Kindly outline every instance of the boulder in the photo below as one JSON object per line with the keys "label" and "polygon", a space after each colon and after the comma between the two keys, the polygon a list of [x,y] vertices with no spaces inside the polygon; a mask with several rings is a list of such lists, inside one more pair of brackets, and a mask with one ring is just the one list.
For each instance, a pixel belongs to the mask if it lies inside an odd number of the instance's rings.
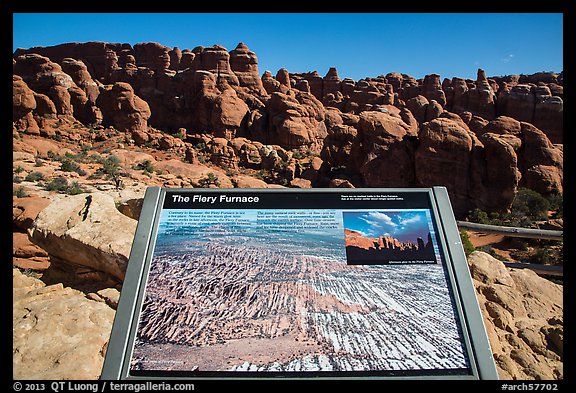
{"label": "boulder", "polygon": [[139,43],[134,45],[134,52],[136,60],[138,66],[149,68],[156,71],[160,71],[169,69],[171,64],[170,61],[170,48],[155,42],[148,42],[144,43]]}
{"label": "boulder", "polygon": [[563,193],[563,151],[551,143],[546,134],[531,124],[523,122],[521,124],[521,137],[523,140],[522,148],[521,167],[525,176],[525,186],[542,194],[559,193]]}
{"label": "boulder", "polygon": [[476,251],[468,256],[468,263],[493,354],[500,379],[513,379],[550,380],[563,379],[563,288],[527,269],[512,269],[505,267],[502,262],[483,252]]}
{"label": "boulder", "polygon": [[23,269],[39,270],[40,271],[46,269],[51,265],[46,251],[30,242],[26,233],[14,232],[13,235],[13,265]]}
{"label": "boulder", "polygon": [[278,92],[274,92],[267,103],[268,115],[270,118],[270,130],[268,140],[260,141],[269,144],[276,144],[288,149],[299,148],[306,145],[310,150],[319,152],[322,146],[322,142],[327,135],[326,126],[324,122],[325,114],[325,110],[321,103],[312,94],[293,89],[296,97]]}
{"label": "boulder", "polygon": [[235,184],[235,188],[268,188],[268,184],[262,180],[246,175],[238,174],[231,179]]}
{"label": "boulder", "polygon": [[456,113],[460,113],[468,110],[469,104],[469,94],[468,96],[469,89],[464,79],[456,77],[451,79],[451,93],[448,97],[451,101],[451,110]]}
{"label": "boulder", "polygon": [[70,58],[66,58],[62,60],[62,70],[69,75],[78,87],[82,89],[91,105],[95,105],[99,92],[99,88],[95,81],[92,78],[86,66],[81,60],[77,60]]}
{"label": "boulder", "polygon": [[243,100],[239,98],[234,89],[229,87],[225,88],[221,94],[216,97],[212,111],[211,122],[214,134],[219,137],[223,137],[227,139],[231,139],[235,137],[239,129],[243,126],[243,122],[249,110],[248,106]]}
{"label": "boulder", "polygon": [[251,91],[260,95],[265,95],[266,93],[262,84],[258,68],[258,59],[255,53],[248,48],[244,43],[240,42],[235,49],[229,52],[230,58],[230,66],[235,75],[238,77],[239,85],[247,88]]}
{"label": "boulder", "polygon": [[326,102],[329,94],[334,93],[341,93],[341,80],[335,67],[331,67],[323,79],[323,102]]}
{"label": "boulder", "polygon": [[392,112],[364,111],[359,115],[358,132],[357,137],[353,140],[350,153],[353,167],[357,169],[368,187],[403,187],[412,186],[414,179],[414,160],[412,144],[405,142],[405,137],[409,134],[410,126],[404,122],[400,116],[394,116]]}
{"label": "boulder", "polygon": [[467,212],[470,206],[469,190],[471,180],[470,176],[472,163],[472,151],[474,144],[473,133],[468,130],[465,124],[446,118],[438,118],[422,125],[419,135],[420,144],[415,153],[415,170],[416,180],[419,185],[427,187],[438,185],[442,185],[446,187],[450,195],[454,210],[458,212]]}
{"label": "boulder", "polygon": [[39,128],[33,116],[32,112],[37,106],[34,93],[23,80],[19,75],[13,75],[13,121],[17,130],[26,132],[32,134],[39,134]]}
{"label": "boulder", "polygon": [[491,211],[498,211],[511,205],[514,200],[521,177],[521,173],[518,169],[518,158],[513,144],[511,144],[507,138],[501,135],[490,133],[483,133],[479,138],[484,147],[485,161],[485,169],[484,178],[488,180],[482,183],[487,185],[484,192],[480,195],[476,195],[475,199],[482,202],[476,204],[484,210]]}
{"label": "boulder", "polygon": [[57,284],[47,286],[40,280],[23,275],[18,269],[13,269],[13,378],[20,380],[94,380],[99,378],[115,314],[114,310],[105,304],[87,299],[82,292]]}
{"label": "boulder", "polygon": [[170,159],[159,161],[154,165],[155,169],[184,179],[188,179],[191,184],[195,187],[202,187],[207,185],[202,182],[212,178],[217,179],[219,185],[213,184],[221,188],[233,188],[233,184],[226,174],[224,170],[216,167],[212,168],[201,164],[196,164],[186,163],[176,159]]}
{"label": "boulder", "polygon": [[17,198],[13,198],[13,229],[24,232],[32,227],[35,220],[40,212],[41,211],[50,204],[50,200],[42,197],[32,196],[33,197]]}
{"label": "boulder", "polygon": [[536,100],[534,116],[534,125],[543,131],[553,143],[559,144],[563,143],[563,100],[561,97],[549,95],[537,95]]}
{"label": "boulder", "polygon": [[173,49],[168,52],[169,56],[170,66],[169,68],[172,70],[179,70],[182,57],[182,53],[180,49],[178,47],[174,47]]}
{"label": "boulder", "polygon": [[201,70],[205,70],[210,72],[217,76],[217,80],[221,78],[227,81],[232,86],[239,86],[239,80],[238,78],[231,68],[230,61],[230,55],[224,46],[218,44],[205,48],[203,48],[200,53],[196,55],[194,62],[198,65],[197,69]]}
{"label": "boulder", "polygon": [[137,221],[127,217],[116,209],[114,198],[106,193],[92,193],[65,197],[54,201],[47,207],[41,211],[29,233],[32,241],[63,262],[92,269],[106,273],[117,279],[123,280],[136,227]]}
{"label": "boulder", "polygon": [[57,114],[56,108],[54,104],[50,98],[44,94],[34,93],[34,97],[36,102],[36,108],[34,112],[37,122],[42,123],[45,118],[55,118]]}
{"label": "boulder", "polygon": [[104,125],[110,125],[119,130],[129,132],[140,131],[144,132],[148,129],[147,121],[150,117],[151,113],[148,104],[134,93],[134,90],[130,84],[122,82],[118,82],[111,85],[106,85],[97,100],[97,104],[101,108],[104,119]]}
{"label": "boulder", "polygon": [[488,133],[503,134],[509,134],[519,136],[521,132],[520,122],[517,120],[507,116],[499,116],[495,119],[490,121],[482,128],[481,133],[490,132]]}
{"label": "boulder", "polygon": [[436,74],[425,75],[421,88],[421,94],[429,100],[434,100],[438,103],[443,107],[446,105],[446,97],[441,85],[440,80],[440,75]]}
{"label": "boulder", "polygon": [[37,54],[27,54],[17,57],[13,68],[13,72],[21,77],[28,85],[33,90],[38,93],[47,95],[53,102],[59,115],[73,115],[73,109],[70,100],[70,94],[68,90],[73,87],[77,87],[73,80],[69,75],[62,71],[62,67],[58,64],[53,62],[48,58]]}
{"label": "boulder", "polygon": [[468,104],[467,109],[474,114],[489,120],[495,118],[496,108],[496,95],[488,81],[484,70],[478,69],[475,87],[468,91]]}
{"label": "boulder", "polygon": [[525,122],[533,123],[534,119],[535,97],[531,90],[531,86],[526,84],[519,84],[501,91],[498,95],[497,112],[500,114]]}

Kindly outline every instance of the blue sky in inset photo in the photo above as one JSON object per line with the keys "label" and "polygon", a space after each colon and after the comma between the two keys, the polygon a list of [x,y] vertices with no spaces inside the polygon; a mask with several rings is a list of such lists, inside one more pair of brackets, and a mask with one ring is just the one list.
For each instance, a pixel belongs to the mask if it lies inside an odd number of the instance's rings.
{"label": "blue sky in inset photo", "polygon": [[13,49],[56,45],[69,42],[99,41],[121,43],[157,42],[166,46],[192,49],[197,46],[223,45],[230,51],[241,41],[258,55],[260,74],[269,69],[274,76],[281,67],[291,72],[317,71],[323,77],[331,67],[336,67],[341,79],[348,77],[355,80],[397,72],[420,78],[432,73],[440,74],[442,78],[458,77],[476,79],[477,68],[483,68],[488,76],[519,74],[530,74],[542,71],[563,71],[563,13],[558,13],[14,13],[13,18]]}
{"label": "blue sky in inset photo", "polygon": [[359,232],[365,236],[374,238],[382,236],[392,236],[402,242],[415,242],[419,236],[426,242],[430,228],[426,212],[423,210],[409,210],[407,211],[372,211],[350,212],[343,212],[343,216],[344,228],[353,230]]}

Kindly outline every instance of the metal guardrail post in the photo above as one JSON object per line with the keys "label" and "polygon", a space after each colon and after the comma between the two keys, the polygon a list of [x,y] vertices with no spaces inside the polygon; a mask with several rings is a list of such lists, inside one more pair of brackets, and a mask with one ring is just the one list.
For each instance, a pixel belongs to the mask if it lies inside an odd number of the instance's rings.
{"label": "metal guardrail post", "polygon": [[478,231],[478,232],[499,234],[511,237],[533,238],[537,239],[554,240],[563,240],[563,231],[549,230],[526,228],[511,227],[481,224],[464,221],[457,221],[458,228],[464,228]]}
{"label": "metal guardrail post", "polygon": [[[463,221],[457,221],[457,227],[464,229],[468,229],[484,233],[492,233],[512,237],[529,238],[551,240],[563,240],[563,231],[550,230],[546,230],[527,228],[510,227],[482,224]],[[555,266],[527,263],[507,262],[503,262],[506,267],[515,268],[524,268],[532,270],[539,274],[559,276],[563,276],[563,266]]]}

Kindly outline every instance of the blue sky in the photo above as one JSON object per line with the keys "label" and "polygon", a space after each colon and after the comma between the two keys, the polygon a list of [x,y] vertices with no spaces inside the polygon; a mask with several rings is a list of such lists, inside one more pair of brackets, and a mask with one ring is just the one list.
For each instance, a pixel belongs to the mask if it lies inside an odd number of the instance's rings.
{"label": "blue sky", "polygon": [[427,216],[425,210],[411,210],[407,211],[374,211],[352,212],[343,212],[344,228],[354,230],[368,237],[392,236],[403,242],[409,241],[415,243],[418,237],[421,237],[426,243],[428,234],[430,230]]}
{"label": "blue sky", "polygon": [[529,74],[541,71],[563,71],[563,15],[559,13],[451,13],[447,14],[437,13],[313,13],[141,13],[127,14],[105,13],[100,14],[86,13],[13,13],[13,50],[19,47],[48,46],[68,42],[105,41],[135,44],[141,42],[157,42],[170,47],[177,46],[181,49],[220,44],[232,51],[239,42],[243,42],[258,55],[260,74],[269,69],[274,75],[282,66],[292,72],[318,71],[321,76],[325,75],[330,67],[336,67],[341,78],[349,77],[355,80],[398,72],[421,78],[427,74],[436,73],[448,78],[456,76],[475,79],[478,67],[483,68],[489,76],[516,74]]}

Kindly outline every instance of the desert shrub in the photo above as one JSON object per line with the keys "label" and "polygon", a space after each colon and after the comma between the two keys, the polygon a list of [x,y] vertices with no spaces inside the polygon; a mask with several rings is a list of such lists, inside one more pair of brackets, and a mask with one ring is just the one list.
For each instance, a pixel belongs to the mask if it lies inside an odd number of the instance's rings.
{"label": "desert shrub", "polygon": [[477,248],[480,251],[487,253],[496,259],[500,260],[505,261],[505,258],[498,254],[491,245],[485,245]]}
{"label": "desert shrub", "polygon": [[86,192],[86,191],[77,181],[73,181],[67,188],[65,191],[67,194],[71,195],[75,195]]}
{"label": "desert shrub", "polygon": [[29,196],[29,194],[25,191],[24,187],[18,187],[18,188],[13,190],[13,195],[19,198],[23,198]]}
{"label": "desert shrub", "polygon": [[556,218],[563,218],[563,195],[558,193],[555,193],[548,196],[547,199],[549,203],[550,204],[549,209],[554,211],[553,217]]}
{"label": "desert shrub", "polygon": [[468,231],[460,231],[460,236],[462,245],[466,256],[468,256],[473,252],[475,251],[475,248],[471,241],[467,232]]}
{"label": "desert shrub", "polygon": [[537,192],[527,188],[520,188],[517,193],[512,205],[511,212],[514,216],[519,217],[524,216],[534,220],[541,220],[547,218],[547,213],[550,207],[550,203],[547,199]]}
{"label": "desert shrub", "polygon": [[520,188],[517,193],[512,205],[509,213],[501,213],[493,212],[489,213],[477,208],[469,212],[467,218],[468,221],[482,224],[524,227],[528,227],[535,221],[547,219],[549,210],[556,210],[559,218],[563,215],[562,202],[563,204],[562,196],[553,195],[547,198],[535,191],[525,188]]}
{"label": "desert shrub", "polygon": [[295,152],[294,150],[292,157],[295,159],[301,159],[306,157],[306,155],[301,152],[297,150]]}
{"label": "desert shrub", "polygon": [[488,215],[488,213],[478,208],[475,209],[469,212],[468,217],[468,221],[481,224],[490,224],[492,223]]}
{"label": "desert shrub", "polygon": [[86,176],[86,172],[81,168],[79,164],[72,160],[68,158],[61,162],[61,165],[60,170],[64,171],[65,172],[75,172],[82,176]]}
{"label": "desert shrub", "polygon": [[213,173],[208,173],[207,176],[199,180],[198,184],[202,187],[208,187],[213,184],[219,187],[220,186],[220,182],[217,176]]}
{"label": "desert shrub", "polygon": [[146,160],[142,162],[136,165],[135,165],[134,169],[141,170],[148,173],[152,173],[154,172],[154,168],[152,163],[150,160]]}
{"label": "desert shrub", "polygon": [[541,247],[536,249],[534,254],[532,254],[529,258],[529,262],[533,263],[542,264],[546,264],[550,263],[551,259],[550,253],[548,249],[544,247]]}
{"label": "desert shrub", "polygon": [[105,173],[112,176],[120,174],[119,173],[121,168],[120,167],[119,162],[120,164],[120,159],[113,155],[111,155],[105,159],[102,163],[103,167],[102,168]]}
{"label": "desert shrub", "polygon": [[49,182],[44,185],[44,188],[49,191],[56,191],[61,193],[65,193],[71,195],[76,195],[87,191],[76,181],[69,184],[67,179],[62,176],[53,179]]}
{"label": "desert shrub", "polygon": [[33,172],[29,174],[28,174],[25,179],[27,181],[35,182],[44,179],[44,175],[40,172]]}
{"label": "desert shrub", "polygon": [[68,185],[68,182],[66,178],[62,176],[60,176],[50,180],[49,182],[45,184],[44,188],[48,191],[54,191],[63,192],[67,189]]}

